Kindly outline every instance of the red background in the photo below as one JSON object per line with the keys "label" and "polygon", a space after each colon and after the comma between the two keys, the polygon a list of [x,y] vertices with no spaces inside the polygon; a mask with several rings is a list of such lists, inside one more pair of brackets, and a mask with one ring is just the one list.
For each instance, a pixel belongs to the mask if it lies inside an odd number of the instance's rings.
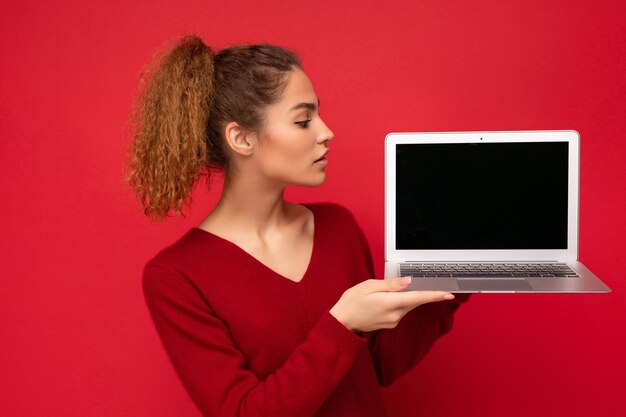
{"label": "red background", "polygon": [[123,128],[141,67],[166,40],[186,32],[197,32],[216,50],[233,43],[268,42],[297,49],[322,103],[321,113],[335,134],[326,182],[318,188],[292,187],[285,192],[289,201],[336,201],[352,209],[370,241],[379,278],[383,272],[383,139],[389,131],[576,129],[581,133],[580,259],[615,291],[607,295],[476,294],[458,313],[454,330],[439,341],[425,360],[393,386],[382,390],[392,416],[553,416],[624,416],[625,230],[625,131],[626,15],[623,1],[442,1],[216,2],[140,1],[105,4],[80,1],[29,1],[1,3],[0,117],[2,215],[0,313],[3,321],[0,348],[0,416],[198,416],[168,361],[150,321],[141,293],[140,274],[146,259],[206,216],[220,196],[219,180],[208,194],[200,183],[189,216],[151,225],[123,180],[122,161],[129,142]]}

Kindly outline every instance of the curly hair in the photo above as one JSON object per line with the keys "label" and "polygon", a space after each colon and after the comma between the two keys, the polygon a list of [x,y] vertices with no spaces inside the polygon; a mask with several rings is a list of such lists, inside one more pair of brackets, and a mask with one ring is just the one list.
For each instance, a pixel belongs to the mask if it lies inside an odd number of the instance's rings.
{"label": "curly hair", "polygon": [[260,138],[265,136],[267,123],[265,111],[267,106],[277,102],[287,86],[289,72],[295,69],[302,69],[301,59],[296,51],[265,43],[227,46],[216,54],[198,35],[186,35],[161,49],[142,71],[137,95],[132,105],[127,125],[131,128],[132,144],[127,153],[125,168],[127,175],[125,179],[134,190],[146,216],[157,221],[169,216],[170,209],[185,217],[182,207],[192,203],[191,191],[202,176],[206,175],[209,189],[211,171],[216,170],[228,174],[230,167],[230,160],[223,132],[227,124],[235,120],[244,131],[258,133]]}

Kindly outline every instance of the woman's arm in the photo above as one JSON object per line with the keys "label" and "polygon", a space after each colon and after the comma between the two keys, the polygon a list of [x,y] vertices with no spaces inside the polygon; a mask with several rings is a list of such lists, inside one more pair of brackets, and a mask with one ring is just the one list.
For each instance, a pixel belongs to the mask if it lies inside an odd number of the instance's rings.
{"label": "woman's arm", "polygon": [[[453,323],[453,315],[460,305],[468,301],[471,294],[455,294],[455,299],[424,304],[408,312],[393,329],[382,329],[371,332],[364,333],[368,341],[371,356],[375,365],[379,384],[385,387],[390,385],[420,362],[423,357],[428,353],[438,338],[450,331]],[[352,215],[356,228],[360,246],[364,255],[367,268],[371,277],[375,279],[375,273],[371,250],[364,234],[353,215]]]}
{"label": "woman's arm", "polygon": [[186,278],[159,265],[149,264],[144,268],[142,282],[145,299],[158,334],[169,357],[186,390],[203,415],[227,417],[268,415],[290,417],[312,416],[322,405],[335,387],[346,375],[360,349],[367,345],[367,339],[354,334],[327,312],[309,332],[304,342],[299,345],[281,367],[261,382],[253,372],[246,368],[246,359],[233,343],[227,326],[212,310],[195,287]]}
{"label": "woman's arm", "polygon": [[[364,333],[369,341],[370,352],[376,368],[379,384],[385,387],[389,386],[419,363],[430,350],[438,338],[450,331],[453,323],[453,314],[460,304],[468,300],[469,295],[464,294],[460,297],[457,293],[454,300],[424,304],[408,312],[393,329],[381,329],[374,332]],[[458,298],[463,298],[463,301],[457,301]]]}

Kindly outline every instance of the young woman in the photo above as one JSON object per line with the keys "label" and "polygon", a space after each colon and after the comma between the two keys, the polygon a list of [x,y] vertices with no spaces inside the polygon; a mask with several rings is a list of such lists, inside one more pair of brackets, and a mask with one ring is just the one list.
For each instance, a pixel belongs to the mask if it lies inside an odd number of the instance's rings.
{"label": "young woman", "polygon": [[470,296],[439,291],[401,291],[408,285],[402,277],[387,280],[375,278],[372,256],[367,240],[351,211],[338,203],[326,202],[295,204],[282,198],[287,185],[319,186],[325,180],[326,155],[334,135],[319,115],[320,102],[296,52],[269,44],[230,46],[216,53],[194,34],[178,40],[154,61],[142,79],[141,92],[132,112],[134,131],[129,180],[149,216],[161,220],[172,208],[179,213],[199,177],[217,169],[224,174],[224,189],[218,204],[199,225],[190,228],[184,235],[146,261],[142,279],[144,296],[157,332],[176,371],[192,400],[205,416],[266,416],[289,417],[322,416],[387,416],[378,386],[389,386],[418,363],[441,335],[450,332],[454,310]]}

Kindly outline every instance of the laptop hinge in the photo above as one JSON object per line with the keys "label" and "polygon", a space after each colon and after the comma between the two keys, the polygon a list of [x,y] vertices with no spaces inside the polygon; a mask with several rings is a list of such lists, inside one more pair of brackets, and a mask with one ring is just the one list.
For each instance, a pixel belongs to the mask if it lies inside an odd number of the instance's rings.
{"label": "laptop hinge", "polygon": [[477,260],[472,261],[466,260],[441,260],[437,261],[419,260],[415,261],[401,260],[388,260],[385,262],[410,263],[548,263],[569,262],[564,260],[563,261],[555,260],[542,260],[538,261],[524,260]]}

